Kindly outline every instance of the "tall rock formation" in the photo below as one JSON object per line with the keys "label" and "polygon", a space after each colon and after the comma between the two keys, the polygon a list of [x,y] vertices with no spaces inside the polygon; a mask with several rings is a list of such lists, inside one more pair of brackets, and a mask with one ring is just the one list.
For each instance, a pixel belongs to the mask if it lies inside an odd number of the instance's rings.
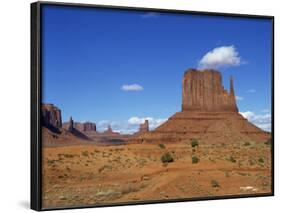
{"label": "tall rock formation", "polygon": [[148,132],[149,132],[149,124],[148,120],[144,120],[146,121],[142,124],[140,124],[139,133]]}
{"label": "tall rock formation", "polygon": [[70,132],[74,130],[75,126],[74,128],[74,122],[72,118],[73,117],[70,117],[68,129],[69,132],[70,130]]}
{"label": "tall rock formation", "polygon": [[214,70],[201,70],[190,69],[184,73],[182,84],[182,110],[173,115],[164,123],[152,131],[138,134],[129,141],[143,143],[147,142],[152,143],[179,142],[183,141],[185,142],[195,138],[199,139],[205,142],[216,143],[236,143],[253,141],[258,142],[267,140],[271,135],[246,120],[242,115],[238,113],[238,109],[236,104],[233,80],[232,76],[230,79],[230,88],[229,92],[223,88],[221,73]]}
{"label": "tall rock formation", "polygon": [[62,123],[61,110],[57,107],[52,104],[42,104],[41,109],[41,115],[42,125],[48,128],[53,131],[60,131],[58,130],[62,127]]}
{"label": "tall rock formation", "polygon": [[113,133],[113,131],[110,124],[109,126],[108,124],[108,127],[106,131],[104,131],[104,133],[108,133],[109,134]]}
{"label": "tall rock formation", "polygon": [[217,112],[238,112],[238,109],[236,103],[233,85],[233,79],[231,76],[230,83],[230,92],[225,90],[222,85],[222,80],[221,73],[217,71],[211,70],[198,71],[194,69],[189,69],[191,70],[186,71],[182,82],[182,111],[194,111]]}

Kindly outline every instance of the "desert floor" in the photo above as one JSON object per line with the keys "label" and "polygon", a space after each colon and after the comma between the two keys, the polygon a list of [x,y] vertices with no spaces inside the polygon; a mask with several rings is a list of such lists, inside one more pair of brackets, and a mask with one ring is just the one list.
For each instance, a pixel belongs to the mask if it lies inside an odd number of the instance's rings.
{"label": "desert floor", "polygon": [[[198,148],[193,149],[190,144],[181,143],[160,145],[156,144],[134,144],[114,146],[80,145],[57,147],[43,147],[43,208],[81,206],[79,205],[93,205],[116,204],[122,202],[133,202],[155,200],[209,197],[216,196],[266,193],[271,193],[271,146],[264,143],[257,143],[225,144],[200,144]],[[171,164],[161,162],[161,156],[167,152],[171,154],[174,160]],[[192,156],[196,156],[200,162],[192,162]]]}

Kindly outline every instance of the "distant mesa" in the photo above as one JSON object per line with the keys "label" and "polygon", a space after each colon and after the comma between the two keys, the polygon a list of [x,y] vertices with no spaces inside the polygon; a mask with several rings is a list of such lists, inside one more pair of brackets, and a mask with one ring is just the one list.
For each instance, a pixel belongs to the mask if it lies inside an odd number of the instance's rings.
{"label": "distant mesa", "polygon": [[59,132],[61,127],[62,127],[62,123],[61,110],[57,108],[57,107],[52,104],[42,104],[42,113],[41,115],[42,125],[46,127],[52,131],[57,132]]}
{"label": "distant mesa", "polygon": [[[83,123],[79,122],[73,122],[73,127],[82,132],[95,132],[97,131],[96,126],[96,124],[88,121]],[[70,125],[70,121],[68,122],[63,123],[63,128],[68,129],[69,125]]]}
{"label": "distant mesa", "polygon": [[184,74],[182,82],[182,108],[181,112],[177,112],[161,125],[152,131],[136,135],[135,137],[130,139],[130,142],[145,143],[153,143],[190,141],[193,137],[210,143],[223,142],[263,141],[267,140],[271,135],[246,120],[243,116],[238,113],[238,109],[235,98],[234,85],[234,81],[232,77],[230,79],[230,87],[229,91],[225,90],[222,84],[222,77],[220,72],[215,70],[203,70],[189,69]]}
{"label": "distant mesa", "polygon": [[83,131],[88,132],[88,131],[92,131],[96,132],[97,131],[96,126],[96,124],[94,123],[89,122],[85,122],[84,124],[83,122]]}
{"label": "distant mesa", "polygon": [[83,133],[79,130],[75,128],[74,122],[72,118],[71,116],[68,124],[68,129],[67,127],[68,132],[72,133],[73,135],[79,138],[86,140],[90,140],[90,138],[88,137]]}
{"label": "distant mesa", "polygon": [[103,132],[101,133],[100,134],[104,136],[111,136],[122,135],[120,133],[116,132],[113,131],[111,125],[108,125],[107,129]]}
{"label": "distant mesa", "polygon": [[112,131],[111,125],[108,125],[108,127],[106,131],[103,132],[107,134],[108,133],[109,134],[113,133],[113,129]]}
{"label": "distant mesa", "polygon": [[49,146],[57,145],[61,145],[82,144],[81,139],[89,141],[90,139],[83,133],[79,130],[75,128],[75,124],[71,116],[70,119],[66,126],[64,123],[63,125],[62,120],[61,111],[59,108],[52,104],[42,104],[41,109],[42,134],[44,135],[43,140],[43,144]]}

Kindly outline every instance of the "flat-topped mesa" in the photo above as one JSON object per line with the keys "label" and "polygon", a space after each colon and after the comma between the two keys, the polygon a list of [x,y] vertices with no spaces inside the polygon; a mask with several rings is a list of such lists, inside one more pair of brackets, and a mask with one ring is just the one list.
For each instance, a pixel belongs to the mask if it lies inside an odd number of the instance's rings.
{"label": "flat-topped mesa", "polygon": [[238,112],[234,91],[233,80],[232,76],[230,79],[230,91],[225,90],[222,84],[222,79],[220,71],[210,70],[202,70],[190,69],[185,72],[184,77],[182,83],[182,111],[190,111],[223,112]]}
{"label": "flat-topped mesa", "polygon": [[83,124],[83,131],[87,132],[88,131],[92,131],[96,132],[96,124],[91,122],[86,122],[84,123]]}
{"label": "flat-topped mesa", "polygon": [[61,111],[59,108],[52,104],[42,104],[41,109],[42,114],[41,115],[42,122],[43,126],[47,127],[48,128],[53,130],[57,130],[61,128],[62,126],[62,122]]}

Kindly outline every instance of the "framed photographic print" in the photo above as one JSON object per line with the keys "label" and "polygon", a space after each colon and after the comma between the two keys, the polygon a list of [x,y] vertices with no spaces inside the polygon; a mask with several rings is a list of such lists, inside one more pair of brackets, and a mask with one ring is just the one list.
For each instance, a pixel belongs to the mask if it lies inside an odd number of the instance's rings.
{"label": "framed photographic print", "polygon": [[272,196],[274,192],[274,58],[274,17],[267,16],[215,13],[160,9],[44,2],[31,3],[31,169],[31,208],[35,210],[44,210],[185,201],[266,196]]}

